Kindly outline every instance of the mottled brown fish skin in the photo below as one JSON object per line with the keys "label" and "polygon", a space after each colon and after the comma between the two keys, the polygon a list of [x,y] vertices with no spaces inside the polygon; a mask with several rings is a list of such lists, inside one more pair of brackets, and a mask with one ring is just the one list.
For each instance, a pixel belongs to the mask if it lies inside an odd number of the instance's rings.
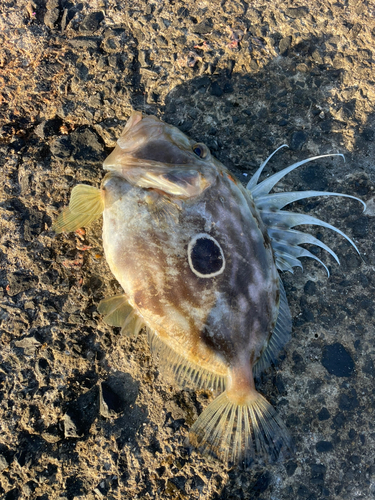
{"label": "mottled brown fish skin", "polygon": [[[207,368],[221,364],[231,369],[240,363],[253,364],[259,359],[275,324],[278,307],[279,279],[269,242],[250,195],[217,160],[198,161],[191,152],[189,143],[189,151],[182,151],[176,157],[180,163],[169,165],[169,169],[188,168],[198,165],[203,178],[207,171],[211,184],[199,195],[179,201],[179,221],[162,226],[154,216],[147,201],[148,191],[128,183],[123,177],[123,166],[107,175],[103,183],[105,198],[103,237],[106,257],[112,271],[122,286],[129,301],[153,331],[167,340],[171,347],[193,361],[204,361]],[[212,278],[198,277],[190,267],[187,256],[189,243],[196,234],[208,234],[220,244],[225,257],[225,267],[222,273]],[[149,161],[156,157],[158,162],[174,158],[170,151],[160,151],[142,143],[141,148]],[[133,165],[133,159],[142,157],[136,148],[127,160],[127,165]],[[158,133],[164,149],[168,143],[161,137],[159,129]],[[166,194],[155,194],[164,199]],[[146,124],[144,135],[148,135]],[[153,139],[153,147],[158,147]]]}

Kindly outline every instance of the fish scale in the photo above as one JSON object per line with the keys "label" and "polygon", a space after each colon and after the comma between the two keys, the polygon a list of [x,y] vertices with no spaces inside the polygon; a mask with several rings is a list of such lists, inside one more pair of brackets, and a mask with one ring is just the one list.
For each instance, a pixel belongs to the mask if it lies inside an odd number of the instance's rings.
{"label": "fish scale", "polygon": [[110,269],[125,291],[122,295],[105,299],[97,306],[105,322],[121,328],[122,333],[135,337],[146,328],[150,346],[162,372],[183,386],[213,389],[222,392],[200,415],[189,431],[189,444],[205,454],[209,454],[228,464],[251,466],[255,461],[266,462],[278,460],[289,455],[293,446],[288,430],[271,405],[256,389],[254,378],[267,368],[290,337],[292,325],[287,299],[278,271],[293,271],[294,266],[302,266],[299,258],[307,256],[325,264],[300,244],[312,244],[326,250],[339,262],[338,257],[329,247],[311,235],[291,228],[303,224],[320,225],[336,231],[358,251],[353,241],[340,230],[311,216],[280,210],[292,202],[314,196],[341,196],[357,199],[350,195],[317,191],[271,193],[272,189],[287,173],[320,156],[298,162],[259,182],[263,169],[279,148],[266,159],[244,188],[202,143],[196,143],[176,128],[150,116],[135,111],[130,117],[115,149],[104,162],[104,169],[108,171],[99,189],[84,184],[73,188],[69,207],[63,210],[52,228],[57,232],[72,231],[103,216],[103,246]]}

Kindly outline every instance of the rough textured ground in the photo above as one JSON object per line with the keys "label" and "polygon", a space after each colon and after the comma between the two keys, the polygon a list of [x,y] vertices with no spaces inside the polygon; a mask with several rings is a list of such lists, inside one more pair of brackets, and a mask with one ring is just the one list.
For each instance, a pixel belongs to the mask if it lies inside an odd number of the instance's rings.
{"label": "rough textured ground", "polygon": [[[73,0],[6,1],[0,4],[0,156],[1,166],[0,319],[0,497],[6,499],[205,499],[375,499],[374,274],[375,89],[374,84],[375,4],[370,0],[201,1]],[[208,145],[213,153],[243,181],[275,147],[287,142],[290,147],[271,161],[267,174],[313,154],[343,152],[347,162],[337,157],[306,166],[288,177],[281,186],[290,189],[320,189],[346,192],[370,202],[364,215],[358,202],[343,199],[313,200],[296,205],[303,212],[314,213],[346,231],[357,242],[361,257],[338,234],[317,230],[341,257],[341,268],[330,257],[317,252],[330,264],[330,277],[314,262],[304,262],[305,270],[283,276],[294,320],[293,337],[277,364],[264,375],[259,387],[281,414],[294,436],[297,452],[288,462],[253,471],[226,470],[221,464],[201,457],[183,447],[188,428],[212,396],[167,385],[152,360],[145,337],[132,342],[104,324],[96,310],[99,300],[120,291],[103,258],[100,222],[80,234],[55,236],[49,229],[57,213],[68,201],[72,186],[81,181],[98,186],[102,175],[101,165],[133,108],[157,115]]]}

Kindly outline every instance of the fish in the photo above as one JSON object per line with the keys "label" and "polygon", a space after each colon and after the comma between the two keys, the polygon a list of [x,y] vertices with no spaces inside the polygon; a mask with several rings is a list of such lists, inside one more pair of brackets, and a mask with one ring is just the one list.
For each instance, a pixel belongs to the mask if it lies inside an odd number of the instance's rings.
{"label": "fish", "polygon": [[213,456],[229,466],[251,467],[256,462],[273,463],[293,453],[293,442],[286,426],[270,403],[256,388],[255,381],[274,361],[291,336],[292,320],[280,273],[301,266],[300,257],[309,257],[323,265],[329,275],[328,268],[316,255],[300,245],[314,245],[326,251],[339,263],[336,253],[313,235],[294,229],[300,225],[315,225],[331,229],[346,239],[359,254],[354,242],[339,229],[310,215],[283,210],[290,203],[315,196],[339,196],[363,201],[351,195],[321,191],[271,192],[276,184],[288,173],[309,162],[335,154],[321,155],[299,161],[259,182],[263,170],[274,154],[287,145],[282,145],[264,161],[245,187],[211,153],[207,146],[190,138],[178,129],[154,116],[135,111],[129,118],[115,148],[102,164],[106,173],[99,189],[82,183],[72,189],[69,206],[62,210],[52,228],[57,233],[73,231],[103,217],[103,244],[106,259],[113,274],[123,289],[123,294],[101,300],[98,309],[107,324],[121,328],[122,334],[135,337],[144,329],[160,371],[183,387],[216,391],[218,395],[201,413],[189,431],[188,444],[203,454]]}

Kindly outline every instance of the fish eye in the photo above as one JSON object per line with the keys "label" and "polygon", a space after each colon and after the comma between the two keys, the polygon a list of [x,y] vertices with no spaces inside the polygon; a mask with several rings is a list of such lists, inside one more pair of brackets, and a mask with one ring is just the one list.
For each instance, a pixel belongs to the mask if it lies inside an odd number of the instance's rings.
{"label": "fish eye", "polygon": [[204,159],[207,155],[208,153],[208,149],[204,144],[198,143],[194,145],[192,149],[195,154],[200,158]]}
{"label": "fish eye", "polygon": [[190,268],[195,275],[202,278],[211,278],[220,274],[224,271],[226,263],[223,251],[218,241],[207,233],[199,233],[192,238],[188,246],[188,260]]}

